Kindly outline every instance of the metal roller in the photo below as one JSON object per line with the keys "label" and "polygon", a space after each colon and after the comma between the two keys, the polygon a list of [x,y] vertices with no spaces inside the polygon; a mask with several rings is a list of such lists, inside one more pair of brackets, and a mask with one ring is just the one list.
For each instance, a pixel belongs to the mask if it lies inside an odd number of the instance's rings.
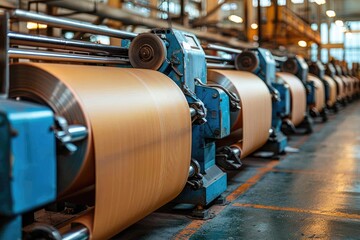
{"label": "metal roller", "polygon": [[[48,106],[54,111],[56,115],[61,116],[66,119],[68,125],[75,124],[87,126],[84,113],[78,101],[71,90],[61,81],[53,82],[54,78],[51,74],[29,65],[23,65],[15,64],[10,67],[10,77],[11,75],[9,96],[10,98],[26,100]],[[93,184],[94,180],[94,170],[92,165],[84,165],[86,155],[89,154],[88,151],[89,139],[85,139],[85,140],[74,142],[76,148],[76,152],[69,152],[67,148],[62,148],[57,152],[58,164],[57,166],[58,192],[60,194],[69,189],[79,176],[80,169],[85,169],[88,175],[88,181],[83,181],[76,185],[76,190],[88,185]],[[28,73],[31,72],[33,76],[30,83]]]}
{"label": "metal roller", "polygon": [[291,73],[295,75],[298,71],[298,67],[295,60],[293,59],[288,59],[282,64],[281,69],[284,73],[285,72]]}
{"label": "metal roller", "polygon": [[255,53],[251,51],[244,51],[235,57],[235,66],[237,70],[247,71],[250,72],[254,72],[259,66],[259,60]]}
{"label": "metal roller", "polygon": [[165,44],[157,35],[149,33],[144,33],[137,36],[131,43],[129,50],[129,57],[131,65],[136,68],[142,68],[147,69],[158,70],[166,59],[167,54],[167,50]]}

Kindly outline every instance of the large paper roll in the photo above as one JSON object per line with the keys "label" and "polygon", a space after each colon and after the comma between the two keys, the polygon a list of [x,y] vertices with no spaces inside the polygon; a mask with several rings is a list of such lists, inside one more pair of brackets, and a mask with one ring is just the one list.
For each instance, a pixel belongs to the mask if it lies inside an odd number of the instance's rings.
{"label": "large paper roll", "polygon": [[334,80],[337,84],[337,88],[338,88],[337,92],[337,96],[338,100],[339,100],[343,99],[346,95],[346,90],[344,84],[344,83],[341,79],[340,77],[335,75],[333,78]]}
{"label": "large paper roll", "polygon": [[329,99],[327,101],[327,105],[331,107],[336,103],[337,95],[337,89],[335,81],[330,77],[326,75],[324,77],[324,81],[326,81],[329,87]]}
{"label": "large paper roll", "polygon": [[240,99],[241,110],[236,112],[232,113],[231,120],[232,127],[231,130],[231,134],[222,144],[233,144],[241,150],[241,158],[245,157],[265,144],[269,136],[269,130],[271,127],[271,115],[272,109],[271,100],[271,96],[266,85],[262,80],[252,73],[232,70],[208,70],[208,81],[219,84],[238,95]]}
{"label": "large paper roll", "polygon": [[291,108],[290,119],[296,127],[297,126],[304,120],[304,117],[306,113],[306,90],[301,80],[294,75],[289,73],[281,72],[279,72],[275,75],[279,78],[280,78],[289,86],[291,98]]}
{"label": "large paper roll", "polygon": [[[176,197],[181,191],[186,183],[191,156],[191,122],[188,105],[182,92],[170,79],[161,73],[149,70],[112,68],[113,67],[83,66],[52,64],[17,64],[12,66],[11,72],[12,78],[11,93],[12,97],[19,96],[52,106],[56,113],[64,113],[74,105],[78,105],[78,109],[85,118],[83,123],[89,130],[86,149],[85,160],[79,170],[78,176],[91,179],[95,185],[95,204],[93,214],[89,216],[87,225],[90,229],[92,239],[107,239],[145,216]],[[39,90],[33,90],[36,86],[54,91],[52,95],[57,98],[44,98]],[[82,174],[83,166],[89,162],[95,166],[95,180],[91,173]],[[64,114],[70,124],[76,122],[68,114]],[[82,179],[76,177],[73,184]]]}
{"label": "large paper roll", "polygon": [[308,80],[309,82],[313,82],[315,87],[315,104],[313,107],[319,112],[320,112],[324,109],[325,105],[325,91],[323,82],[317,77],[315,75],[311,74],[308,75]]}

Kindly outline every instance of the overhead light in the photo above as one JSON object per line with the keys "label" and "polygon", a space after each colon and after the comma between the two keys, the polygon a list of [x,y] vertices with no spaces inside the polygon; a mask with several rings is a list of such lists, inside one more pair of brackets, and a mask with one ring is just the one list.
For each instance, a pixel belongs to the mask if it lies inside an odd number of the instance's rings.
{"label": "overhead light", "polygon": [[336,15],[335,11],[333,10],[327,10],[326,13],[327,16],[331,18],[335,17]]}
{"label": "overhead light", "polygon": [[258,24],[254,23],[252,23],[251,26],[252,29],[257,29],[258,28]]}
{"label": "overhead light", "polygon": [[237,23],[242,23],[243,21],[243,19],[239,16],[235,15],[231,15],[227,18],[231,21]]}
{"label": "overhead light", "polygon": [[335,23],[337,26],[342,27],[344,26],[344,24],[342,20],[336,20]]}
{"label": "overhead light", "polygon": [[40,24],[32,22],[27,22],[27,29],[31,30],[40,29],[46,29],[47,27],[47,25],[45,24]]}
{"label": "overhead light", "polygon": [[298,43],[299,46],[302,47],[307,47],[307,42],[303,40],[300,40]]}
{"label": "overhead light", "polygon": [[326,0],[315,0],[315,1],[318,5],[322,5],[326,3]]}

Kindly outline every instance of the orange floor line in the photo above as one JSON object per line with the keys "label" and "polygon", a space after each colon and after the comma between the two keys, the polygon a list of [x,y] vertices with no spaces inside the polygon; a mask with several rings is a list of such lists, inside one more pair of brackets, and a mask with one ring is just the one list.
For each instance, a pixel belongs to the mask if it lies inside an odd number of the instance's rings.
{"label": "orange floor line", "polygon": [[360,220],[360,215],[356,214],[350,214],[339,212],[335,212],[319,210],[313,210],[297,208],[285,207],[271,206],[255,204],[237,203],[235,203],[231,206],[240,207],[245,207],[259,209],[264,209],[278,211],[286,211],[300,213],[306,213],[313,214],[322,215],[340,218]]}
{"label": "orange floor line", "polygon": [[[226,197],[226,201],[231,203],[239,197],[245,192],[252,186],[258,182],[265,174],[273,170],[273,168],[280,162],[277,160],[272,160],[263,167],[259,169],[257,173],[236,189]],[[175,240],[181,240],[188,239],[200,229],[202,225],[208,221],[206,220],[194,220],[183,229],[176,234],[173,238]],[[309,135],[305,135],[297,141],[295,145],[296,147],[302,144],[308,139]],[[225,206],[212,206],[211,210],[215,209],[214,213],[217,214],[227,207]],[[318,131],[323,127],[317,127],[315,131]]]}
{"label": "orange floor line", "polygon": [[[262,177],[262,176],[268,172],[280,162],[277,160],[272,160],[262,168],[259,169],[257,174],[248,179],[245,183],[240,186],[230,194],[227,196],[226,201],[231,203],[232,202],[236,199],[253,185],[259,181]],[[188,225],[173,237],[174,240],[182,240],[189,239],[202,225],[206,223],[207,220],[194,220]],[[218,206],[214,205],[216,206],[211,207],[211,211],[216,215],[226,208],[226,206]]]}
{"label": "orange floor line", "polygon": [[347,175],[358,176],[360,175],[355,173],[349,172],[350,173],[336,172],[324,172],[320,171],[304,170],[292,169],[294,170],[284,169],[272,169],[269,171],[273,172],[290,173],[310,174],[313,175],[313,174],[326,175]]}

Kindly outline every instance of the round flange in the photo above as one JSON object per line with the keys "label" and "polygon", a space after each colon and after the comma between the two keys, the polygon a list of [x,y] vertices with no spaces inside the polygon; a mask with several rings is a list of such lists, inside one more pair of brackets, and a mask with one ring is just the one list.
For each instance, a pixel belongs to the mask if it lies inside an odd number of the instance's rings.
{"label": "round flange", "polygon": [[251,72],[255,71],[258,67],[259,65],[259,61],[257,57],[254,52],[250,51],[244,51],[235,57],[235,68],[238,70],[246,71]]}
{"label": "round flange", "polygon": [[139,35],[131,42],[129,50],[129,59],[132,66],[136,68],[142,68],[147,69],[158,70],[166,59],[167,52],[165,44],[157,35],[150,33],[144,33]]}
{"label": "round flange", "polygon": [[284,72],[288,72],[294,74],[296,74],[298,70],[298,67],[294,59],[288,59],[282,64],[281,69]]}

